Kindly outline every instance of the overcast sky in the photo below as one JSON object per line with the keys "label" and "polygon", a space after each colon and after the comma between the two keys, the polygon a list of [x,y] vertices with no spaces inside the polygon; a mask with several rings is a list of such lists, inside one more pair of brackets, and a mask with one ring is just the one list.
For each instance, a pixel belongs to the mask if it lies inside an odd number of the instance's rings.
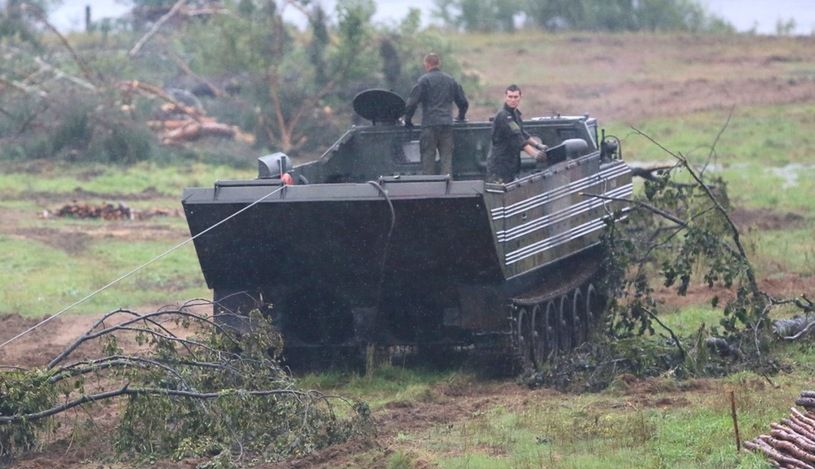
{"label": "overcast sky", "polygon": [[[778,20],[786,21],[794,17],[796,21],[796,34],[815,34],[815,0],[702,0],[709,11],[725,18],[741,31],[747,31],[755,26],[759,33],[771,34],[775,32]],[[92,4],[93,19],[118,16],[128,11],[130,7],[128,0],[64,0],[59,8],[52,13],[51,20],[62,30],[83,28],[85,5]],[[404,17],[410,7],[421,8],[424,22],[430,21],[430,12],[433,8],[433,0],[376,0],[377,12],[374,19],[379,22],[394,23]],[[327,11],[332,11],[336,0],[313,0],[323,4]],[[291,8],[292,21],[296,21],[298,14]]]}

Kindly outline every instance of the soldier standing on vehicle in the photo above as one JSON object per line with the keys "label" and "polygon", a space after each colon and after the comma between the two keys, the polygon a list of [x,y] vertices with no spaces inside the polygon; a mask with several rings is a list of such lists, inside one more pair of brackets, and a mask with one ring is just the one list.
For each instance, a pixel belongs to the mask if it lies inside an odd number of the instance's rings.
{"label": "soldier standing on vehicle", "polygon": [[493,182],[507,183],[515,179],[520,170],[521,165],[520,152],[525,152],[539,161],[545,161],[547,147],[534,139],[523,129],[522,114],[518,108],[521,98],[521,90],[516,84],[510,84],[505,91],[505,100],[503,108],[497,113],[493,120],[492,129],[491,147],[487,162],[488,179]]}
{"label": "soldier standing on vehicle", "polygon": [[405,126],[409,128],[413,126],[411,119],[420,103],[422,107],[422,127],[420,139],[420,149],[423,174],[438,174],[435,169],[435,157],[437,149],[441,162],[441,174],[452,174],[453,134],[452,105],[454,101],[458,109],[457,121],[464,122],[469,104],[461,86],[449,75],[440,71],[441,60],[436,53],[429,53],[424,58],[423,62],[426,73],[421,76],[411,91],[406,103]]}

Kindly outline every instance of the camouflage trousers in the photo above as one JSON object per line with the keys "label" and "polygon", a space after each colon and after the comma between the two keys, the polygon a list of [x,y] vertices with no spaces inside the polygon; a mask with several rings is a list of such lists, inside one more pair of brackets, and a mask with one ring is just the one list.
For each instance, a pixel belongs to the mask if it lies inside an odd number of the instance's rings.
{"label": "camouflage trousers", "polygon": [[[453,126],[428,126],[422,128],[420,138],[420,149],[423,174],[447,174],[452,175],[453,135]],[[438,149],[441,165],[439,173],[436,168],[436,153]]]}

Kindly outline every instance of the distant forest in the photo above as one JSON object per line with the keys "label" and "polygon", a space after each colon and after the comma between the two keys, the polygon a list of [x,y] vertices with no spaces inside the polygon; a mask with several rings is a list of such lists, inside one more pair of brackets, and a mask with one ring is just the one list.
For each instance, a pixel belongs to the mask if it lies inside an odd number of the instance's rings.
{"label": "distant forest", "polygon": [[434,0],[436,7],[435,13],[446,25],[468,31],[494,32],[499,31],[513,31],[519,26],[536,27],[548,30],[618,31],[679,31],[702,32],[732,32],[734,27],[723,19],[707,13],[700,3],[694,0]]}
{"label": "distant forest", "polygon": [[[419,10],[413,8],[397,25],[378,25],[371,22],[376,6],[372,0],[338,0],[335,11],[326,12],[319,4],[305,0],[245,0],[231,1],[189,0],[134,0],[131,13],[117,20],[93,21],[89,10],[84,31],[63,35],[49,23],[48,12],[58,1],[6,0],[0,5],[0,161],[41,159],[130,163],[146,160],[202,159],[241,164],[260,153],[279,149],[293,156],[314,156],[337,138],[353,118],[349,104],[354,94],[369,87],[389,88],[404,96],[421,72],[421,56],[432,49],[445,57],[444,69],[460,78],[468,90],[479,91],[478,74],[463,69],[454,56],[446,28],[423,28]],[[469,31],[512,31],[518,27],[564,30],[730,32],[733,28],[722,20],[708,15],[698,3],[690,0],[436,0],[436,16],[450,29]],[[284,12],[302,15],[306,28],[299,28],[284,21]]]}

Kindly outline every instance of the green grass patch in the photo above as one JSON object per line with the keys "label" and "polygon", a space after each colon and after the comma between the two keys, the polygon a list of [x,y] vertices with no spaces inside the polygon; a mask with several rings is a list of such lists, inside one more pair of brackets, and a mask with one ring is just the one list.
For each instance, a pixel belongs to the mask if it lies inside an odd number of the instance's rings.
{"label": "green grass patch", "polygon": [[[732,421],[727,394],[723,389],[698,392],[641,394],[608,400],[608,394],[549,397],[542,399],[520,411],[512,411],[502,406],[497,406],[450,425],[438,426],[415,437],[411,442],[425,447],[437,457],[436,461],[441,467],[462,468],[506,468],[529,467],[566,468],[572,469],[618,467],[657,468],[688,467],[711,468],[731,467],[750,468],[766,467],[766,462],[754,455],[736,452]],[[739,419],[742,437],[748,439],[768,430],[770,422],[783,418],[785,401],[777,394],[762,400],[742,391],[739,395]],[[647,402],[667,402],[667,407],[657,407]],[[751,376],[749,382],[752,387],[757,381]]]}
{"label": "green grass patch", "polygon": [[391,403],[397,403],[413,401],[426,401],[434,399],[431,389],[434,385],[444,382],[451,382],[471,379],[466,375],[462,375],[454,371],[432,370],[420,368],[410,368],[388,365],[376,368],[373,372],[366,375],[345,371],[331,371],[306,374],[298,379],[299,384],[304,388],[314,389],[329,392],[341,391],[342,395],[356,399],[365,400],[373,409],[380,408]]}
{"label": "green grass patch", "polygon": [[[717,163],[724,167],[738,163],[753,163],[765,166],[782,166],[792,163],[811,163],[815,138],[812,131],[815,103],[760,107],[748,107],[736,109],[729,124],[716,145]],[[622,138],[624,157],[630,161],[665,161],[673,158],[644,137],[636,133],[631,127],[637,128],[671,151],[685,155],[694,163],[702,164],[707,160],[711,146],[727,121],[728,113],[724,111],[694,113],[671,117],[651,118],[644,121],[630,123],[612,122],[606,123],[607,131]]]}
{"label": "green grass patch", "polygon": [[87,285],[93,284],[94,280],[101,281],[95,278],[93,269],[79,269],[77,260],[60,250],[36,241],[12,239],[6,236],[0,236],[0,262],[5,267],[0,273],[0,311],[4,313],[16,312],[23,315],[38,316],[54,313],[61,307],[79,299]]}
{"label": "green grass patch", "polygon": [[766,208],[778,211],[788,211],[797,212],[808,216],[815,211],[815,184],[813,180],[815,176],[815,165],[805,165],[794,163],[778,167],[768,167],[762,164],[751,163],[730,166],[724,169],[721,173],[728,185],[728,192],[735,206],[747,208]]}
{"label": "green grass patch", "polygon": [[[677,380],[668,376],[620,387],[611,387],[599,393],[571,394],[529,390],[522,402],[516,398],[490,400],[466,414],[456,414],[452,420],[417,431],[398,431],[389,447],[393,451],[387,461],[388,467],[414,467],[418,462],[448,468],[553,468],[574,469],[615,467],[666,468],[682,467],[756,469],[766,467],[766,462],[761,456],[744,452],[736,452],[729,393],[734,390],[741,440],[748,440],[768,431],[771,423],[788,416],[790,406],[800,391],[811,385],[812,366],[805,364],[815,362],[815,344],[780,344],[775,354],[787,363],[797,360],[790,372],[767,376],[745,371],[717,379]],[[400,407],[420,406],[442,386],[471,377],[453,372],[433,372],[384,366],[369,377],[336,372],[307,375],[299,380],[300,385],[375,402],[375,414],[389,411],[388,402],[401,402]],[[709,308],[684,308],[662,318],[678,330],[694,331],[700,322],[712,323],[721,313]]]}
{"label": "green grass patch", "polygon": [[[697,305],[684,307],[674,312],[660,315],[660,320],[668,327],[681,337],[686,337],[698,331],[703,324],[708,328],[712,326],[718,326],[720,320],[723,316],[722,310],[714,308],[709,305]],[[666,332],[658,325],[654,323],[654,328],[660,333]]]}
{"label": "green grass patch", "polygon": [[[0,261],[5,267],[0,273],[0,312],[36,316],[52,314],[144,263],[173,246],[174,242],[146,241],[136,243],[125,240],[107,240],[91,242],[82,255],[71,255],[59,248],[34,240],[13,238],[9,236],[0,236]],[[76,313],[104,312],[120,307],[132,307],[161,303],[166,303],[209,295],[203,281],[193,247],[189,245],[178,250],[73,309]]]}
{"label": "green grass patch", "polygon": [[779,273],[795,273],[806,276],[815,275],[815,240],[812,235],[815,230],[811,223],[803,227],[774,230],[753,230],[745,237],[752,248],[751,259],[760,275],[768,276]]}
{"label": "green grass patch", "polygon": [[21,168],[17,165],[0,164],[0,195],[4,198],[18,197],[22,194],[33,192],[46,192],[54,194],[64,194],[68,200],[77,188],[87,191],[105,194],[136,194],[148,191],[154,191],[167,196],[180,198],[183,187],[198,186],[210,187],[217,179],[255,178],[254,166],[247,162],[246,168],[238,169],[231,166],[194,163],[179,165],[163,165],[147,162],[129,166],[91,164],[73,165],[61,163],[46,166],[32,173],[30,168]]}

